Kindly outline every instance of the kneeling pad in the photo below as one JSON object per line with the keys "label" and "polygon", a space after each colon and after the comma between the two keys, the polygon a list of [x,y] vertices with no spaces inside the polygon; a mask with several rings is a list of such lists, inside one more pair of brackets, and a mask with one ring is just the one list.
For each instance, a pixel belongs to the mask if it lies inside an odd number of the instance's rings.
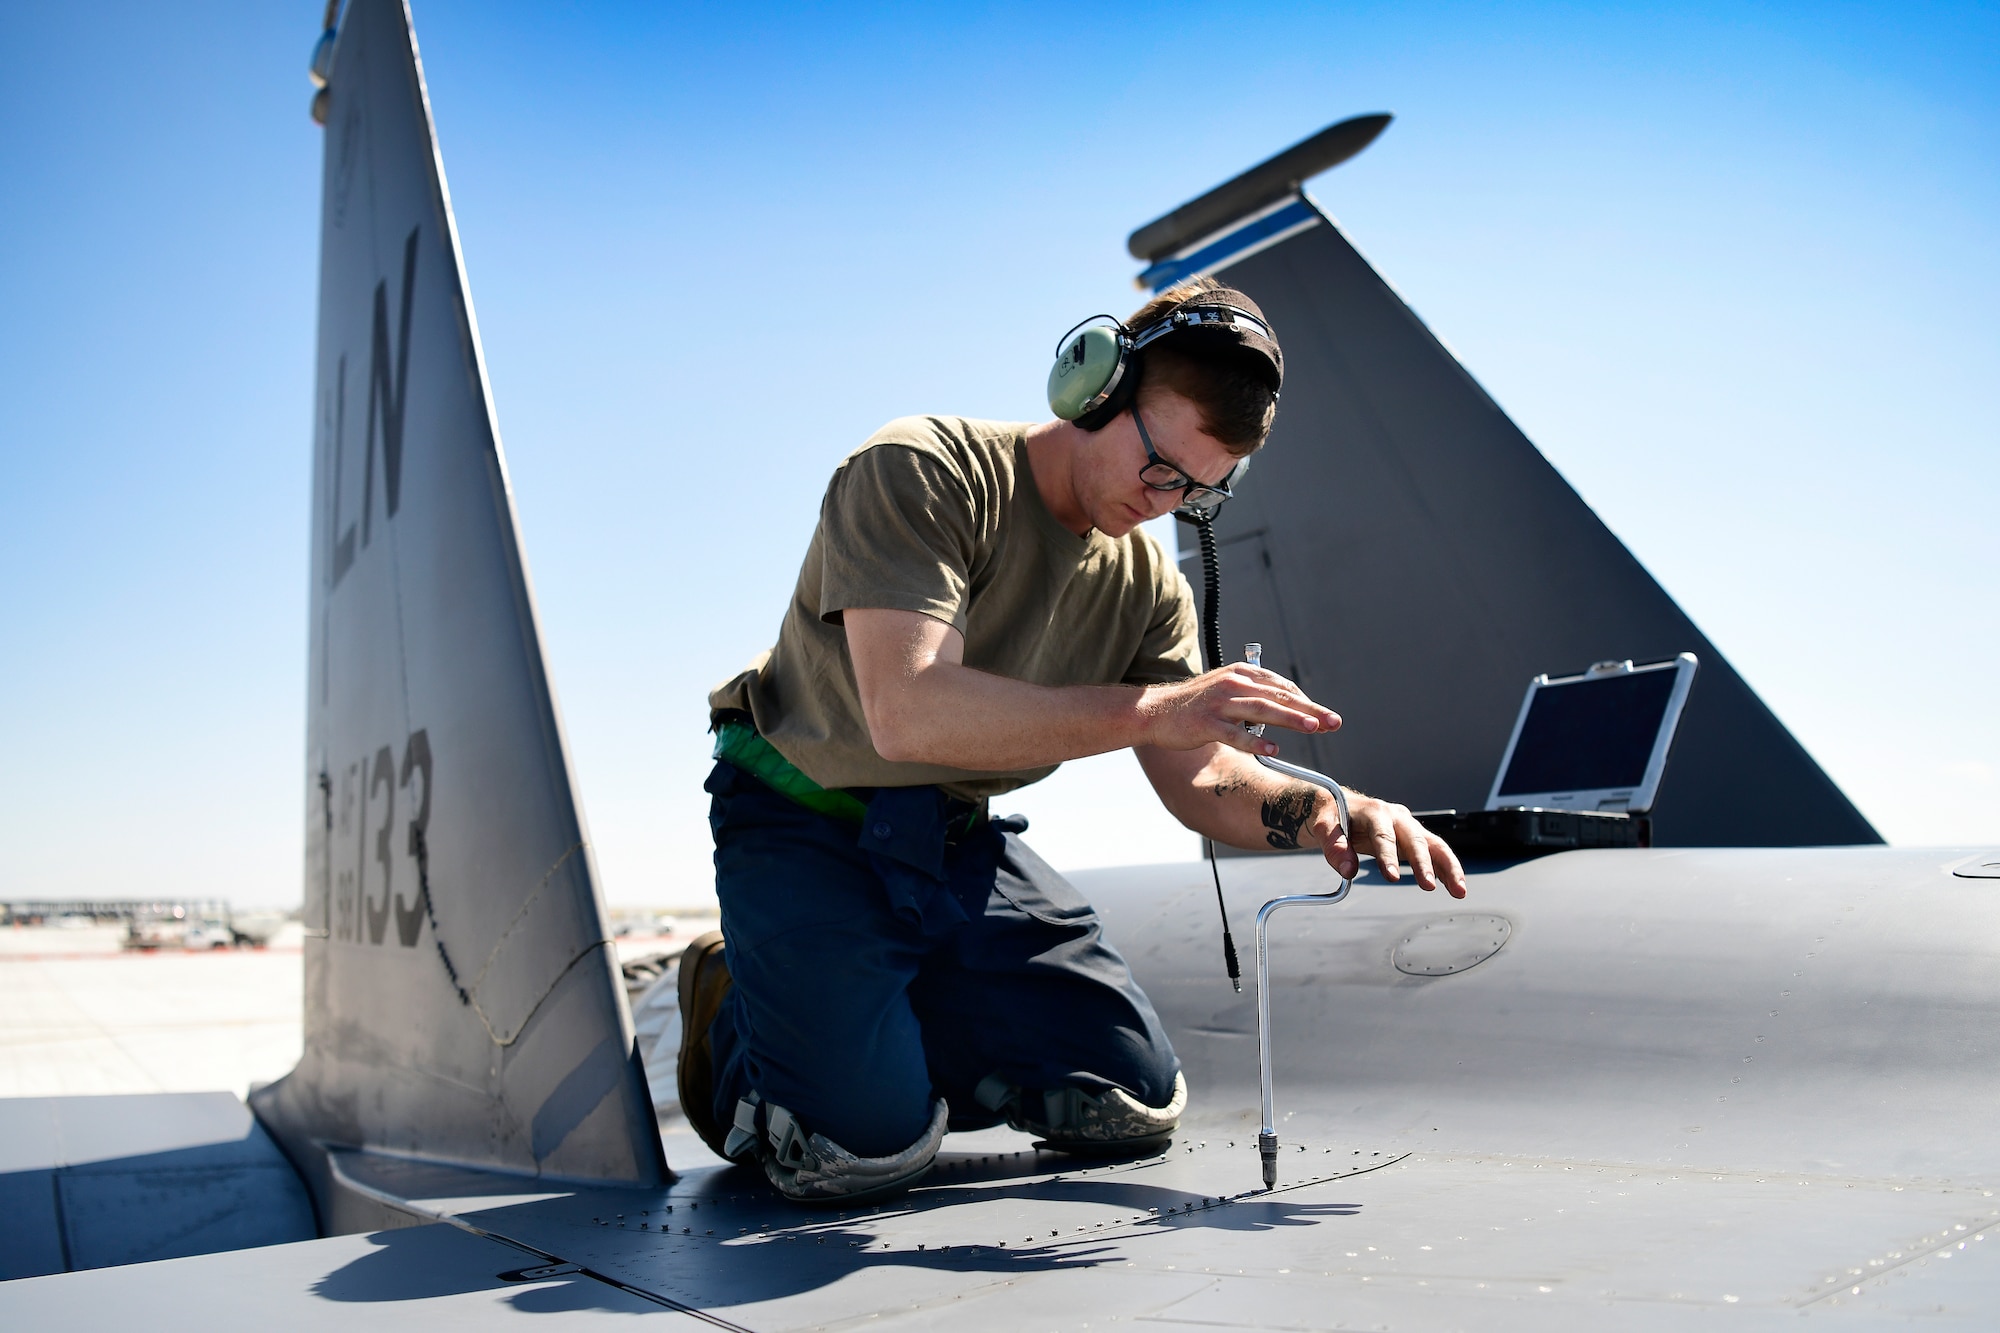
{"label": "kneeling pad", "polygon": [[767,1177],[784,1197],[800,1202],[847,1203],[865,1202],[907,1189],[928,1171],[942,1144],[948,1117],[946,1102],[936,1099],[927,1128],[910,1147],[887,1157],[862,1158],[817,1133],[808,1133],[787,1109],[766,1102],[763,1131],[757,1142],[757,1155]]}

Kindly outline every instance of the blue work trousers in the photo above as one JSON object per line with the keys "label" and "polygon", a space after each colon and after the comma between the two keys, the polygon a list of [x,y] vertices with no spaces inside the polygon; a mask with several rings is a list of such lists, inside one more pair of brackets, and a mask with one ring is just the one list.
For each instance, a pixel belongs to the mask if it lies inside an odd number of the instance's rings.
{"label": "blue work trousers", "polygon": [[734,984],[711,1029],[717,1119],[727,1125],[739,1100],[753,1089],[847,1150],[863,1157],[886,1157],[910,1147],[926,1130],[934,1095],[947,1100],[951,1129],[985,1128],[1000,1118],[974,1099],[974,1089],[991,1074],[1030,1092],[1074,1086],[1095,1093],[1116,1085],[1149,1106],[1168,1104],[1180,1065],[1156,1014],[1083,896],[1025,845],[1009,821],[980,821],[959,837],[948,837],[948,801],[935,786],[861,791],[868,813],[860,825],[806,809],[723,761],[707,781],[726,957]]}

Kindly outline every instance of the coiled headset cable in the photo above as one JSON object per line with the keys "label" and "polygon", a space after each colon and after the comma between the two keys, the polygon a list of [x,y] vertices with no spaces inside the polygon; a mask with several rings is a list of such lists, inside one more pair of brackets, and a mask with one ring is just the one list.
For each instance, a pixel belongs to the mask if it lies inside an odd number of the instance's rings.
{"label": "coiled headset cable", "polygon": [[[1204,584],[1202,615],[1203,652],[1208,669],[1217,669],[1222,663],[1219,613],[1220,591],[1219,560],[1213,529],[1213,511],[1198,511],[1192,515],[1181,515],[1196,526]],[[1240,964],[1230,929],[1213,838],[1203,839],[1214,882],[1222,929],[1222,943],[1226,972],[1236,992],[1242,992]]]}

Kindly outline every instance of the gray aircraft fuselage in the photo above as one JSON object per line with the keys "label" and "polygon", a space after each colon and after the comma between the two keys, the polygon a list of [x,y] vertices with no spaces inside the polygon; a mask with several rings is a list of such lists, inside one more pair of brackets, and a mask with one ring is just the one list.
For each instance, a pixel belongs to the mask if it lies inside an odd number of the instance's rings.
{"label": "gray aircraft fuselage", "polygon": [[[1219,974],[1205,866],[1134,869],[1079,875],[1160,1011],[1188,1068],[1194,1105],[1172,1149],[1139,1162],[1097,1163],[1045,1153],[1006,1131],[951,1138],[933,1176],[904,1199],[848,1212],[787,1206],[752,1172],[708,1160],[689,1134],[669,1136],[680,1176],[670,1187],[576,1187],[363,1150],[334,1153],[332,1171],[391,1215],[445,1225],[0,1285],[0,1313],[21,1328],[85,1307],[106,1322],[144,1316],[165,1288],[216,1293],[204,1307],[147,1315],[167,1329],[213,1319],[215,1301],[247,1318],[365,1316],[384,1327],[419,1327],[462,1312],[684,1310],[729,1327],[779,1331],[842,1325],[1083,1328],[1121,1322],[1281,1328],[1648,1326],[1723,1314],[1760,1326],[1811,1315],[1881,1323],[1923,1316],[1983,1327],[2000,1274],[1995,1119],[2000,902],[1976,855],[1897,848],[1580,851],[1475,872],[1463,903],[1365,875],[1345,904],[1291,918],[1272,944],[1278,1110],[1284,1148],[1277,1191],[1257,1186],[1254,1006]],[[1225,864],[1236,913],[1280,892],[1324,890],[1330,872],[1314,857]]]}

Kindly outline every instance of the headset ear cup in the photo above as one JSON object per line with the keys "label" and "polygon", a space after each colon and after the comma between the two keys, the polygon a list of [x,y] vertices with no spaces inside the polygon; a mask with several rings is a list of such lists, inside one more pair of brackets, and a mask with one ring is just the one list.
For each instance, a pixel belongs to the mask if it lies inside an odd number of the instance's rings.
{"label": "headset ear cup", "polygon": [[1142,377],[1144,353],[1126,353],[1123,373],[1100,405],[1074,418],[1074,423],[1080,428],[1093,433],[1105,427],[1133,402]]}
{"label": "headset ear cup", "polygon": [[1076,421],[1118,375],[1125,354],[1115,330],[1101,325],[1092,325],[1078,330],[1064,342],[1048,378],[1047,391],[1050,408],[1059,419]]}

